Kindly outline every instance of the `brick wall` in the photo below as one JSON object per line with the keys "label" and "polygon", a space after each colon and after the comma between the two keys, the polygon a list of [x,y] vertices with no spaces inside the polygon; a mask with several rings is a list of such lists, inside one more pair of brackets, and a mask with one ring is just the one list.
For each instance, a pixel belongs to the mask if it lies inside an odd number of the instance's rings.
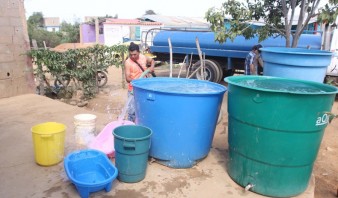
{"label": "brick wall", "polygon": [[4,98],[29,93],[34,93],[35,85],[31,60],[25,55],[26,51],[30,49],[24,6],[23,0],[0,0],[0,71],[0,98]]}

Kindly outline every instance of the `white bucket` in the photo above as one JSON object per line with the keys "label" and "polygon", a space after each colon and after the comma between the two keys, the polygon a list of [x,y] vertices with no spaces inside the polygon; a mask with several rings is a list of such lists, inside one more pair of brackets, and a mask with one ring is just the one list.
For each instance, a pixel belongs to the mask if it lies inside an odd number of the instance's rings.
{"label": "white bucket", "polygon": [[77,144],[88,145],[93,138],[94,140],[96,133],[96,115],[90,114],[79,114],[74,116],[75,135],[75,139]]}

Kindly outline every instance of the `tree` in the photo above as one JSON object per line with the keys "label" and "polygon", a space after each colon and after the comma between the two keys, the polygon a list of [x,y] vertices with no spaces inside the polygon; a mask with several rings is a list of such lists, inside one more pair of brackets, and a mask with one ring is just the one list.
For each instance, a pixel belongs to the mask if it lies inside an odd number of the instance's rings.
{"label": "tree", "polygon": [[[116,13],[115,16],[113,16],[106,14],[106,16],[97,17],[99,23],[105,22],[107,18],[118,19],[118,15]],[[96,18],[91,18],[91,20],[85,23],[92,25],[95,25],[95,22]]]}
{"label": "tree", "polygon": [[45,41],[46,46],[51,47],[53,48],[61,43],[70,43],[79,42],[79,26],[80,25],[77,21],[73,24],[68,23],[64,21],[61,23],[60,30],[59,32],[48,32],[48,31],[44,29],[44,22],[43,14],[40,12],[35,12],[37,13],[33,13],[33,15],[29,17],[27,21],[28,29],[28,33],[30,40],[34,39],[36,40],[39,47],[43,47]]}
{"label": "tree", "polygon": [[336,20],[338,13],[337,9],[338,5],[338,0],[329,0],[329,3],[324,6],[324,8],[320,9],[320,15],[318,17],[318,21],[323,22],[325,24],[332,23]]}
{"label": "tree", "polygon": [[[251,38],[258,35],[260,42],[271,36],[278,36],[280,35],[286,38],[286,47],[297,47],[299,38],[307,26],[311,18],[317,16],[320,18],[319,11],[323,11],[327,9],[318,9],[320,4],[321,0],[281,0],[277,1],[273,0],[248,0],[244,3],[233,0],[225,1],[220,9],[210,8],[206,13],[206,18],[211,24],[211,29],[216,33],[215,40],[216,40],[222,43],[228,38],[232,40],[238,35],[242,35],[247,39]],[[330,3],[326,4],[325,7],[330,10],[328,17],[325,18],[330,24],[337,15],[337,7],[336,7],[338,0],[330,0]],[[261,28],[251,28],[254,21],[262,24]],[[225,28],[225,19],[230,25],[230,29]],[[294,21],[298,22],[294,31],[292,31]]]}
{"label": "tree", "polygon": [[28,22],[27,20],[28,24],[29,24],[35,27],[44,27],[44,20],[42,12],[35,12],[28,18]]}
{"label": "tree", "polygon": [[59,44],[60,44],[62,35],[60,33],[50,32],[49,32],[42,28],[44,28],[44,21],[43,14],[40,12],[35,12],[28,18],[27,23],[28,29],[28,33],[30,40],[35,39],[40,47],[44,46],[43,42],[45,41],[46,46],[50,47],[54,47]]}
{"label": "tree", "polygon": [[152,10],[146,10],[145,13],[145,15],[156,15],[156,13]]}
{"label": "tree", "polygon": [[79,28],[80,24],[77,22],[76,22],[73,24],[68,23],[65,21],[64,20],[61,24],[60,30],[62,34],[62,38],[61,43],[75,43],[79,42],[80,32],[79,33]]}

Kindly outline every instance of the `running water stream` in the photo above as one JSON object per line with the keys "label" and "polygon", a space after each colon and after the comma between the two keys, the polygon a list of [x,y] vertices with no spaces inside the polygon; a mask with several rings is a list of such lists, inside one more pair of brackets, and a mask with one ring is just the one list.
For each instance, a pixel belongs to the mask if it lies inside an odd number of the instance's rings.
{"label": "running water stream", "polygon": [[118,121],[122,121],[125,117],[128,109],[128,107],[133,98],[134,97],[128,97],[128,98],[122,110],[120,115],[118,117]]}

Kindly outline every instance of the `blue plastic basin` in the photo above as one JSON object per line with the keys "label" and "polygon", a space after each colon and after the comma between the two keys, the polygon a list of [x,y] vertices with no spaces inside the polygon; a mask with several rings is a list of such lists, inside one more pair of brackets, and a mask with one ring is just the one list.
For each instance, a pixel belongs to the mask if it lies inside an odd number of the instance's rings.
{"label": "blue plastic basin", "polygon": [[164,78],[146,78],[132,81],[134,90],[136,113],[136,123],[150,128],[153,132],[151,139],[151,147],[149,153],[150,156],[156,159],[161,163],[170,167],[177,168],[187,168],[191,167],[199,160],[205,157],[209,152],[212,142],[221,105],[226,88],[224,86],[211,82],[192,79]]}
{"label": "blue plastic basin", "polygon": [[89,193],[99,191],[105,189],[108,193],[111,189],[113,180],[118,176],[118,171],[116,168],[108,158],[105,153],[97,150],[87,149],[89,150],[84,150],[72,152],[65,158],[64,163],[65,172],[70,180],[76,187],[81,197],[85,198],[89,197]]}
{"label": "blue plastic basin", "polygon": [[265,48],[260,48],[264,65],[264,76],[271,76],[288,78],[313,81],[322,83],[326,74],[327,68],[331,61],[332,53],[327,51],[309,49],[297,48],[273,47],[269,47]]}

